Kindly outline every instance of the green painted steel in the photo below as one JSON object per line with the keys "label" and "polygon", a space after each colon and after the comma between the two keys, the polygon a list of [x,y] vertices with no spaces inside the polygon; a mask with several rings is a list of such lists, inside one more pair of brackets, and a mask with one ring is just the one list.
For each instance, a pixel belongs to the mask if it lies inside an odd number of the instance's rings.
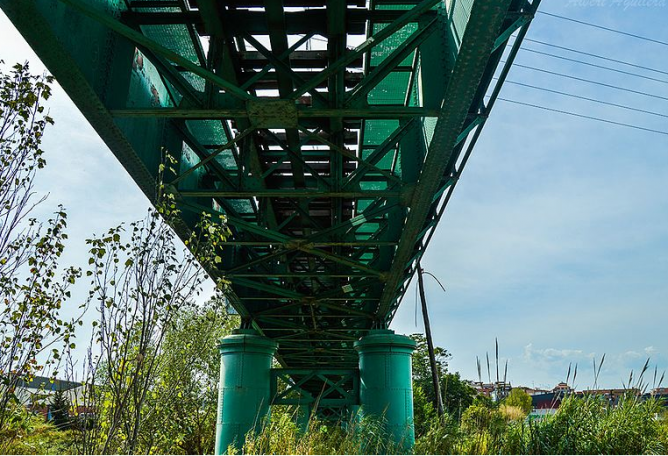
{"label": "green painted steel", "polygon": [[355,349],[359,354],[360,378],[360,396],[363,414],[381,418],[385,424],[387,432],[391,434],[398,445],[404,449],[412,448],[415,440],[413,418],[413,397],[411,355],[416,347],[416,342],[406,336],[396,334],[391,330],[375,330],[355,343]]}
{"label": "green painted steel", "polygon": [[[203,211],[227,223],[233,235],[219,253],[223,268],[207,271],[215,278],[226,278],[230,284],[229,301],[242,317],[243,325],[279,343],[277,359],[285,369],[321,371],[358,369],[358,358],[352,344],[372,330],[388,327],[449,200],[541,0],[0,0],[1,7],[146,195],[153,201],[164,149],[179,159],[176,171],[166,177],[185,222],[178,227],[180,237],[188,235]],[[319,395],[318,381],[307,382],[303,389],[312,397]]]}
{"label": "green painted steel", "polygon": [[[348,407],[359,405],[359,373],[357,369],[326,369],[322,368],[306,369],[271,369],[271,405],[287,405],[306,406],[322,408],[341,407]],[[312,393],[317,390],[317,394]]]}
{"label": "green painted steel", "polygon": [[270,404],[270,374],[272,362],[277,348],[276,342],[261,336],[254,330],[242,329],[222,339],[219,348],[221,356],[221,368],[215,450],[216,454],[225,454],[229,445],[233,444],[239,448],[243,443],[245,434],[250,430],[259,429],[268,413]]}

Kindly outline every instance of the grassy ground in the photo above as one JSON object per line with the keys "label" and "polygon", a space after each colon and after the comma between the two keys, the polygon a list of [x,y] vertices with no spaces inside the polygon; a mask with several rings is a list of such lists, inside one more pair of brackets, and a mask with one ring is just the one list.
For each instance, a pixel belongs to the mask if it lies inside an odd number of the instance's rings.
{"label": "grassy ground", "polygon": [[[514,407],[488,408],[479,404],[470,407],[458,422],[450,417],[436,418],[421,426],[423,433],[417,437],[414,454],[665,454],[668,449],[668,422],[663,406],[653,399],[642,401],[632,396],[624,397],[616,407],[610,407],[603,399],[591,396],[579,397],[572,396],[564,400],[556,414],[537,420],[528,420],[522,411]],[[306,433],[300,431],[288,414],[273,417],[272,422],[258,434],[249,436],[240,454],[398,454],[398,448],[390,444],[383,434],[379,423],[369,419],[350,425],[347,430],[312,421]]]}
{"label": "grassy ground", "polygon": [[[529,420],[519,408],[503,406],[497,408],[474,404],[464,412],[460,422],[449,416],[438,418],[432,415],[427,423],[418,423],[421,434],[417,436],[413,453],[418,454],[665,454],[668,449],[668,416],[663,405],[652,399],[643,402],[632,396],[624,397],[616,407],[610,407],[603,399],[591,396],[580,397],[572,396],[564,400],[556,414],[541,419]],[[306,431],[299,428],[290,412],[280,410],[272,414],[272,419],[259,433],[249,436],[237,454],[400,454],[400,449],[383,433],[381,422],[366,418],[340,426],[311,420]],[[0,435],[0,454],[69,454],[74,451],[75,431],[61,431],[37,416],[23,416],[16,419]]]}
{"label": "grassy ground", "polygon": [[0,454],[16,455],[21,454],[72,454],[74,450],[74,436],[71,430],[60,430],[51,424],[45,422],[41,416],[28,415],[24,412],[17,411],[7,427],[0,434]]}

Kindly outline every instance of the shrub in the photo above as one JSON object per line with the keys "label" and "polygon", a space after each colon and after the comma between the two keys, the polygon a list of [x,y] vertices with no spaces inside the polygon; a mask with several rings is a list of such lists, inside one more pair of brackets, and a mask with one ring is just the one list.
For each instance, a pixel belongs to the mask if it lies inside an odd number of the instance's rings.
{"label": "shrub", "polygon": [[615,408],[603,398],[591,395],[582,397],[570,396],[565,399],[555,415],[532,421],[511,424],[506,431],[502,446],[497,452],[512,454],[663,454],[666,449],[666,441],[662,436],[661,421],[656,419],[659,408],[658,402],[653,399],[643,401],[639,398],[631,395],[623,397]]}
{"label": "shrub", "polygon": [[505,420],[499,409],[490,408],[480,405],[472,405],[463,413],[461,423],[462,431],[469,434],[481,433],[487,431],[496,434],[502,431],[505,426]]}
{"label": "shrub", "polygon": [[502,404],[499,408],[500,413],[506,422],[516,421],[520,421],[526,419],[527,413],[522,408],[505,404]]}
{"label": "shrub", "polygon": [[414,425],[416,437],[420,437],[431,430],[435,422],[437,423],[438,418],[437,413],[432,402],[428,398],[421,386],[415,386],[413,391],[414,403]]}
{"label": "shrub", "polygon": [[503,402],[506,406],[516,407],[524,411],[525,415],[530,413],[532,409],[532,398],[524,391],[520,389],[514,388],[506,398]]}
{"label": "shrub", "polygon": [[44,417],[33,415],[20,406],[10,406],[8,410],[8,417],[5,428],[0,432],[0,454],[69,454],[73,452],[73,434],[69,431],[61,431],[50,423],[45,422]]}
{"label": "shrub", "polygon": [[416,439],[416,443],[414,449],[414,454],[452,454],[455,450],[455,448],[461,437],[460,429],[456,420],[446,414],[442,417],[436,417],[427,423],[423,433]]}

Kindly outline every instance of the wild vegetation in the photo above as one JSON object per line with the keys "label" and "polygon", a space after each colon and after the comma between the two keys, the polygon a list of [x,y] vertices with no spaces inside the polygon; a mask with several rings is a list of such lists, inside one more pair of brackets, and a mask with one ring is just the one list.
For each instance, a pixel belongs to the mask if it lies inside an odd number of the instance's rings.
{"label": "wild vegetation", "polygon": [[[158,187],[158,210],[150,211],[143,220],[118,226],[88,240],[90,256],[86,267],[63,267],[59,262],[67,242],[65,209],[57,207],[53,218],[43,223],[30,217],[33,206],[44,201],[34,196],[33,179],[46,163],[41,143],[46,127],[53,122],[41,104],[49,98],[51,77],[31,75],[27,65],[18,65],[5,74],[0,67],[0,327],[0,454],[207,454],[213,452],[219,368],[215,342],[240,324],[226,313],[223,299],[218,295],[204,304],[197,302],[205,276],[201,263],[213,271],[221,261],[215,249],[228,235],[223,222],[204,217],[186,242],[187,248],[179,247],[173,230],[178,214],[171,194]],[[668,420],[662,404],[657,399],[642,400],[637,394],[624,397],[615,407],[596,395],[566,397],[556,414],[539,419],[530,419],[531,399],[518,389],[498,403],[480,395],[456,373],[448,371],[449,352],[435,348],[445,414],[437,414],[425,337],[414,334],[418,347],[414,357],[415,454],[660,454],[668,451]],[[296,423],[296,409],[276,407],[260,432],[248,436],[237,452],[245,454],[393,454],[400,451],[383,432],[382,417],[353,417],[343,424],[311,419],[305,429]],[[43,371],[83,384],[77,395],[58,393],[36,405],[50,404],[51,419],[48,423],[37,410],[26,407],[17,394],[18,387]],[[82,303],[71,302],[70,286],[88,280],[89,297]],[[90,340],[74,342],[84,325],[83,311],[91,318]],[[173,173],[174,162],[166,153],[160,173]],[[86,360],[76,360],[75,343],[86,347]],[[66,307],[73,318],[62,317]]]}
{"label": "wild vegetation", "polygon": [[46,113],[43,102],[49,99],[52,77],[31,75],[27,64],[14,66],[8,73],[0,72],[0,304],[0,407],[0,431],[6,426],[7,415],[1,410],[8,410],[14,399],[14,391],[20,381],[30,378],[44,369],[53,368],[62,354],[62,344],[71,344],[76,319],[66,320],[61,316],[61,307],[70,294],[69,288],[81,276],[80,268],[61,269],[59,263],[66,239],[67,215],[62,207],[55,208],[55,215],[45,223],[31,217],[32,209],[43,200],[36,199],[33,186],[35,174],[46,165],[41,144],[45,129],[54,122]]}
{"label": "wild vegetation", "polygon": [[[432,416],[427,423],[416,422],[416,428],[423,429],[417,436],[413,454],[664,454],[668,448],[668,419],[662,405],[656,399],[642,400],[632,395],[623,398],[616,407],[611,406],[606,399],[592,395],[582,397],[573,395],[565,399],[556,414],[539,419],[528,419],[522,408],[501,403],[490,408],[484,404],[471,405],[464,413],[460,422],[449,414],[440,417]],[[307,432],[300,432],[290,415],[284,412],[279,416],[273,416],[271,421],[258,435],[249,435],[240,453],[252,454],[396,454],[396,447],[387,444],[387,439],[382,438],[380,421],[370,419],[360,422],[353,420],[347,427],[312,420]]]}
{"label": "wild vegetation", "polygon": [[[30,216],[35,206],[46,201],[35,196],[33,184],[38,171],[47,164],[40,144],[47,126],[53,123],[42,103],[50,97],[52,77],[31,75],[27,65],[15,65],[8,73],[0,72],[0,287],[0,450],[7,453],[72,452],[86,454],[109,453],[211,453],[213,448],[219,362],[215,348],[217,340],[239,324],[226,314],[223,301],[218,294],[204,305],[197,301],[206,277],[202,265],[213,271],[221,261],[216,252],[217,244],[224,241],[228,231],[223,222],[204,215],[180,248],[173,230],[179,216],[173,197],[161,184],[157,187],[156,206],[143,220],[120,225],[87,240],[90,256],[86,268],[64,268],[59,262],[66,245],[66,211],[59,206],[54,217],[45,224]],[[23,385],[44,374],[83,383],[76,396],[58,393],[51,398],[51,423],[46,423],[33,413],[48,406],[46,397],[32,399],[32,410],[24,407],[25,399],[16,395]],[[75,339],[85,329],[83,315],[91,322],[86,360],[77,360]],[[69,287],[88,279],[89,296],[83,303],[73,302]],[[166,174],[174,174],[175,161],[165,152],[158,181]],[[71,411],[82,419],[70,420]],[[60,314],[77,315],[68,320]]]}

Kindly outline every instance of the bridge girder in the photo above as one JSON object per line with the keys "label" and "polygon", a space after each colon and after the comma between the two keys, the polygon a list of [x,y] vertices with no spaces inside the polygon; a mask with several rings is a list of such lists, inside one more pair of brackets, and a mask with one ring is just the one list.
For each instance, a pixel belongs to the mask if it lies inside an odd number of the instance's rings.
{"label": "bridge girder", "polygon": [[[1,6],[146,195],[153,201],[162,148],[177,156],[180,168],[167,187],[175,194],[186,226],[193,227],[198,214],[205,212],[225,217],[233,235],[221,252],[225,276],[232,284],[231,302],[245,321],[269,337],[280,341],[279,358],[286,367],[296,369],[314,366],[347,369],[358,367],[352,342],[372,329],[388,326],[457,182],[540,0],[447,0],[302,1],[296,0],[0,0]],[[509,51],[506,46],[512,34],[518,35]],[[499,67],[503,52],[508,52],[505,63]]]}

